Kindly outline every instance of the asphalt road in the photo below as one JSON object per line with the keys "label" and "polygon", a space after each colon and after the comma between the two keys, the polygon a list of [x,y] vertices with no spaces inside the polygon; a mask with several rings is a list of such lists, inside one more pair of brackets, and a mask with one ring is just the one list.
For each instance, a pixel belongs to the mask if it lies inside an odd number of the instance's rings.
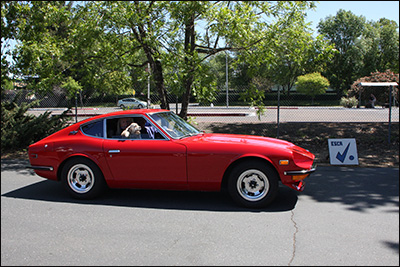
{"label": "asphalt road", "polygon": [[192,265],[355,265],[370,266],[374,265],[399,266],[399,168],[360,168],[329,166],[321,167],[308,179],[305,190],[301,194],[282,186],[279,196],[270,207],[260,210],[249,210],[236,207],[227,195],[220,193],[154,191],[140,190],[112,190],[102,198],[90,201],[78,201],[69,198],[59,183],[40,178],[24,167],[26,162],[7,160],[1,161],[1,265]]}

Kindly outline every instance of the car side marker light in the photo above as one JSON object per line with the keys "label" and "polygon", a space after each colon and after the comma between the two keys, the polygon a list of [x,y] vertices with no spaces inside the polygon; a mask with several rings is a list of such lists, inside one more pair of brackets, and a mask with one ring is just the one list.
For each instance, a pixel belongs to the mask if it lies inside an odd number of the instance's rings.
{"label": "car side marker light", "polygon": [[285,166],[289,165],[289,160],[280,160],[279,163],[279,165]]}

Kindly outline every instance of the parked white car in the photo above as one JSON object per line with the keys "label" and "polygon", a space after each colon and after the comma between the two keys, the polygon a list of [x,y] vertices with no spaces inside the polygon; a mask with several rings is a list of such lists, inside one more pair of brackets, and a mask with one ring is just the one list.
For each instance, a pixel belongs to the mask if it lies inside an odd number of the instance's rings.
{"label": "parked white car", "polygon": [[147,106],[147,103],[143,101],[139,100],[135,98],[126,98],[118,101],[118,106],[121,108],[130,107],[139,108],[139,109],[143,108]]}

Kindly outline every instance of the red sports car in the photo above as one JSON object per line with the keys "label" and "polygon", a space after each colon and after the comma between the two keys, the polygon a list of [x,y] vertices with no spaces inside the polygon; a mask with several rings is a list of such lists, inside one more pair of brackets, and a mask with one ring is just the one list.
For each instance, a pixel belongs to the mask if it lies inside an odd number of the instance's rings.
{"label": "red sports car", "polygon": [[303,191],[303,180],[315,171],[313,163],[315,157],[312,153],[289,142],[277,139],[250,135],[212,134],[201,132],[172,112],[167,110],[142,109],[121,111],[100,115],[71,125],[29,146],[29,158],[31,166],[40,177],[62,182],[69,193],[76,198],[87,199],[96,197],[108,188],[129,188],[216,191],[226,188],[234,201],[243,206],[254,208],[262,207],[270,203],[278,193],[279,182],[298,191]]}

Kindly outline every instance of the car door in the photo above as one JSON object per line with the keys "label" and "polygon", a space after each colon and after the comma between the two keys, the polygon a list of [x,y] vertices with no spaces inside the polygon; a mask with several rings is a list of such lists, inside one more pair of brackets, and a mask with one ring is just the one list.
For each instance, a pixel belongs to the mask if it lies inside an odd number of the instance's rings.
{"label": "car door", "polygon": [[106,139],[103,144],[104,152],[115,182],[123,187],[152,188],[156,189],[163,188],[178,189],[187,187],[186,147],[172,140],[160,140],[152,139],[148,140],[136,139]]}

